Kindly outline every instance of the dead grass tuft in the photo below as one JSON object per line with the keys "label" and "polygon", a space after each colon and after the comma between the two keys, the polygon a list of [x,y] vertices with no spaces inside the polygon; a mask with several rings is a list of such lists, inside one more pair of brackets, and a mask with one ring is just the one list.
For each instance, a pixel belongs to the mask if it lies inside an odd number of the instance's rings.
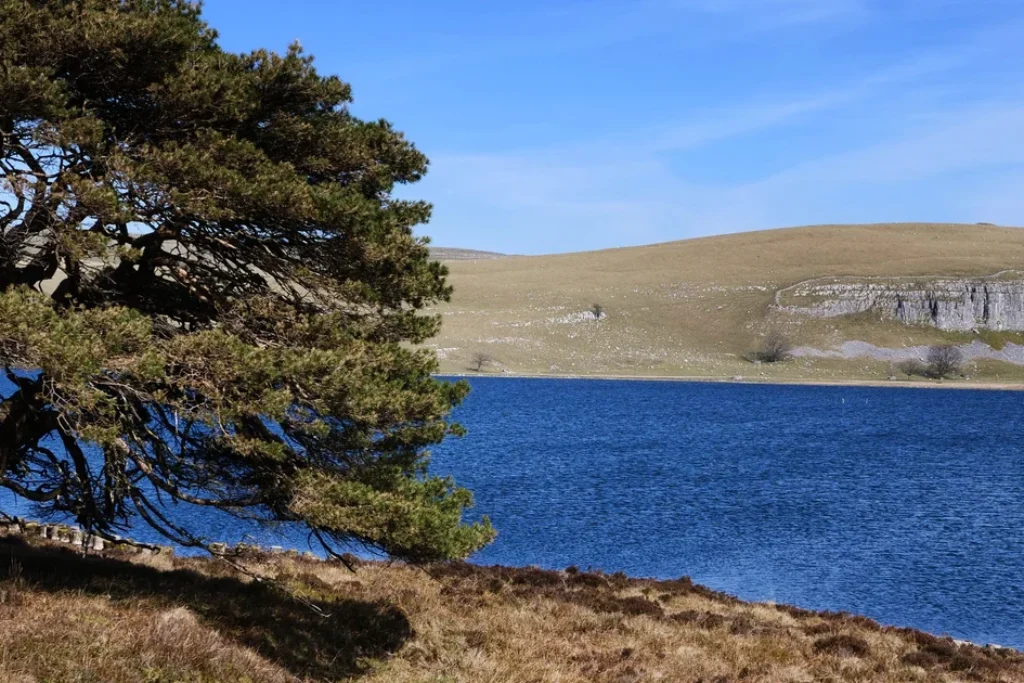
{"label": "dead grass tuft", "polygon": [[[0,546],[0,591],[20,591],[20,605],[9,602],[0,606],[0,651],[23,653],[52,680],[68,680],[77,663],[76,650],[101,673],[94,680],[127,681],[147,680],[145,671],[200,671],[211,680],[242,680],[236,665],[252,662],[257,651],[277,674],[251,680],[337,679],[366,671],[365,659],[384,656],[399,649],[413,635],[406,616],[388,603],[347,597],[329,589],[309,601],[330,616],[324,619],[287,594],[259,583],[244,580],[220,562],[195,559],[173,559],[173,569],[161,569],[107,557],[84,557],[62,548],[32,546],[7,538]],[[57,644],[63,656],[54,658],[28,645],[34,642]],[[75,627],[84,621],[105,632],[96,636],[101,647],[90,648],[89,631]],[[39,631],[26,640],[24,630],[30,624]],[[3,569],[17,565],[20,577]],[[170,673],[152,680],[176,680]],[[128,654],[135,650],[144,654],[137,659]]]}
{"label": "dead grass tuft", "polygon": [[861,637],[848,634],[841,634],[832,636],[820,638],[814,642],[813,647],[816,652],[841,656],[867,657],[870,653],[871,649],[868,643]]}
{"label": "dead grass tuft", "polygon": [[728,624],[728,620],[721,615],[711,612],[702,612],[695,610],[689,610],[673,614],[669,617],[675,622],[692,625],[703,630],[714,630]]}

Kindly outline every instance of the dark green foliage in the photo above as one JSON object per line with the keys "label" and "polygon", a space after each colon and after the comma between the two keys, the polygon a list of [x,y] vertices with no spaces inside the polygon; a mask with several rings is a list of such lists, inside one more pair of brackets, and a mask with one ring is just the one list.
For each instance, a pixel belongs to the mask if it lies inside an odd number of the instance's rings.
{"label": "dark green foliage", "polygon": [[109,533],[140,517],[181,543],[204,543],[166,515],[160,498],[220,507],[263,520],[304,523],[329,546],[355,540],[413,560],[463,557],[493,538],[490,525],[463,525],[460,517],[472,498],[449,481],[426,476],[426,448],[457,428],[445,419],[467,387],[436,382],[433,354],[411,347],[436,333],[440,320],[421,309],[450,295],[444,267],[430,260],[425,243],[411,229],[429,218],[429,204],[394,199],[395,184],[414,182],[425,173],[428,160],[385,121],[362,121],[349,114],[350,87],[335,77],[322,77],[296,45],[283,55],[262,51],[239,55],[221,51],[195,4],[181,0],[0,0],[0,363],[16,389],[0,405],[0,485],[39,504],[45,511],[71,513],[88,529]]}

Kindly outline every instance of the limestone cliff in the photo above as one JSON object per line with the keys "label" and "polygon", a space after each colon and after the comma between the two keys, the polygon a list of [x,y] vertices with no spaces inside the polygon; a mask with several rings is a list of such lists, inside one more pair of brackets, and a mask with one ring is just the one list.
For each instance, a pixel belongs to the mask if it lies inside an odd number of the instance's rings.
{"label": "limestone cliff", "polygon": [[779,291],[776,296],[776,304],[783,310],[815,317],[834,317],[869,312],[908,324],[929,325],[948,331],[966,331],[977,329],[1024,331],[1024,272],[1006,271],[986,278],[960,278],[942,277],[905,279],[831,278],[807,281]]}

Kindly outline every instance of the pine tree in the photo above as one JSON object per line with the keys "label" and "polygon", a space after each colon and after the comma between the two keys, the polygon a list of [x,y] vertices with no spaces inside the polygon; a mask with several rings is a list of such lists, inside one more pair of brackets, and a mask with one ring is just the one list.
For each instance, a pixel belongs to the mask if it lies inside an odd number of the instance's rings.
{"label": "pine tree", "polygon": [[9,386],[0,405],[0,485],[37,504],[42,512],[70,515],[92,532],[110,534],[142,519],[179,544],[205,546],[209,541],[168,510],[167,501],[214,507],[266,521],[303,524],[333,552],[354,540],[413,561],[464,557],[494,538],[490,523],[464,524],[470,493],[426,472],[429,447],[459,429],[447,417],[467,388],[434,380],[434,355],[415,346],[436,333],[440,320],[422,309],[451,295],[445,272],[411,230],[429,219],[430,205],[394,198],[396,184],[416,182],[426,171],[427,159],[386,121],[363,121],[349,113],[350,87],[335,76],[321,76],[297,44],[282,55],[263,50],[241,55],[222,50],[196,3],[180,0],[0,0],[0,363]]}

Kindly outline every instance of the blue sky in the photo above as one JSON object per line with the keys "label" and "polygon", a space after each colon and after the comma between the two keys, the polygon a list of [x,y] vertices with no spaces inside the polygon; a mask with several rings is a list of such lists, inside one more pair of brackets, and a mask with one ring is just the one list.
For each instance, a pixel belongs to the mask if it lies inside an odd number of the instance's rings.
{"label": "blue sky", "polygon": [[1024,223],[1024,0],[607,0],[488,2],[471,1],[207,0],[205,14],[228,50],[283,49],[296,39],[315,57],[320,71],[337,74],[353,85],[356,115],[391,120],[432,159],[426,180],[403,190],[403,195],[433,202],[433,221],[422,229],[436,244],[526,254],[561,252],[649,243],[722,233],[806,224],[905,221]]}

